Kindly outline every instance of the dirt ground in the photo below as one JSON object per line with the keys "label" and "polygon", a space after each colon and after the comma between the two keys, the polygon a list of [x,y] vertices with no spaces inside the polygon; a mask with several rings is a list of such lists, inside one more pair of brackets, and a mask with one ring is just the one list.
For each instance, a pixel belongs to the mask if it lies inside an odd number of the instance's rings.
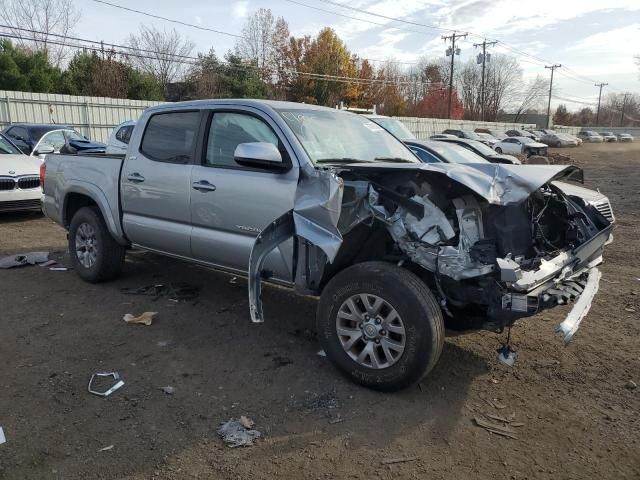
{"label": "dirt ground", "polygon": [[[344,380],[319,351],[313,332],[315,301],[272,287],[263,292],[267,323],[255,326],[249,321],[245,280],[141,252],[129,255],[124,276],[113,284],[86,285],[72,271],[59,272],[36,266],[0,271],[0,423],[8,440],[0,446],[0,478],[255,479],[282,478],[425,479],[640,478],[640,390],[628,382],[640,383],[640,245],[640,142],[632,144],[590,145],[564,151],[585,169],[586,183],[609,195],[616,215],[615,242],[607,248],[599,295],[571,345],[564,347],[553,331],[568,309],[559,308],[518,323],[512,334],[519,358],[512,369],[497,363],[494,355],[504,335],[482,333],[448,338],[438,366],[420,386],[395,394],[375,393]],[[38,214],[0,216],[0,255],[46,249],[65,264],[65,231]],[[263,435],[254,447],[230,449],[215,434],[220,423],[242,414],[252,418]],[[176,303],[164,297],[125,295],[120,288],[186,282],[200,287],[198,300]],[[86,392],[91,373],[118,370],[126,385],[108,398],[99,398]],[[487,414],[514,419],[517,439],[495,435],[475,425],[474,418]],[[159,311],[152,326],[125,324],[123,314]],[[175,393],[168,396],[160,387],[173,385]]]}

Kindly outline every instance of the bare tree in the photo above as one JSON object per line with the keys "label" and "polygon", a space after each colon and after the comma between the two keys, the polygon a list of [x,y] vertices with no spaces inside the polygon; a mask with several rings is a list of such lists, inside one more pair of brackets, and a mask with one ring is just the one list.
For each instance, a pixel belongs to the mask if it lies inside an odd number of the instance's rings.
{"label": "bare tree", "polygon": [[539,108],[543,106],[547,97],[549,86],[549,80],[539,75],[537,75],[535,79],[530,82],[515,113],[516,113],[515,117],[513,121],[518,123],[520,116],[530,110]]}
{"label": "bare tree", "polygon": [[517,60],[512,56],[497,54],[491,56],[491,62],[487,64],[485,82],[486,93],[485,96],[485,117],[487,121],[495,121],[500,110],[504,108],[507,102],[512,100],[516,95],[518,87],[521,83],[522,75],[522,70]]}
{"label": "bare tree", "polygon": [[275,21],[270,9],[260,8],[248,18],[242,30],[242,36],[237,45],[238,51],[242,57],[250,61],[262,70],[262,78],[266,80],[269,76],[268,68],[272,67],[274,48],[273,41],[275,26]]}
{"label": "bare tree", "polygon": [[143,50],[147,53],[130,57],[130,62],[138,69],[153,76],[165,91],[168,84],[176,80],[184,70],[183,67],[194,48],[194,43],[188,39],[182,37],[175,29],[170,31],[160,30],[153,26],[149,27],[141,25],[139,34],[130,34],[126,44],[133,49]]}
{"label": "bare tree", "polygon": [[14,43],[23,48],[34,49],[38,51],[46,51],[49,59],[53,64],[59,66],[64,60],[68,53],[67,45],[67,38],[81,17],[81,12],[72,0],[0,0],[0,19],[16,38]]}

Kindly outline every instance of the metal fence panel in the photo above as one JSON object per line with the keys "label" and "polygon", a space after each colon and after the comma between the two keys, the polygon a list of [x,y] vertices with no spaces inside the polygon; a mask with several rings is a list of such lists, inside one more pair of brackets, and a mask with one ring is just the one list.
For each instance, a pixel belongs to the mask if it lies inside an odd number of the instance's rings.
{"label": "metal fence panel", "polygon": [[76,96],[0,90],[0,128],[12,123],[26,122],[31,123],[53,123],[72,126],[91,139],[97,141],[106,142],[114,126],[128,120],[136,120],[147,107],[160,104],[160,102],[121,99],[102,97]]}

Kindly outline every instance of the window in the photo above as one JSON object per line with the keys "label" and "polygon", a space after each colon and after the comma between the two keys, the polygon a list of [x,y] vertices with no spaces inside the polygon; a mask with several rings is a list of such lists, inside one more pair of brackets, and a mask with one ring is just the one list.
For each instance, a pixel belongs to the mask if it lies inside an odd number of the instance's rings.
{"label": "window", "polygon": [[20,152],[15,148],[6,140],[1,135],[0,137],[0,154],[18,154],[22,153]]}
{"label": "window", "polygon": [[65,133],[69,141],[83,142],[87,142],[87,139],[82,135],[78,132],[74,130],[65,130]]}
{"label": "window", "polygon": [[120,128],[117,132],[115,136],[117,140],[123,143],[128,144],[129,144],[131,136],[133,129],[133,125],[128,125]]}
{"label": "window", "polygon": [[59,153],[60,149],[65,145],[66,141],[63,132],[59,130],[48,133],[42,137],[41,141],[40,141],[39,145],[47,144],[53,147],[55,152]]}
{"label": "window", "polygon": [[441,163],[441,160],[436,157],[436,156],[425,150],[414,146],[410,146],[410,149],[419,157],[422,162],[427,163]]}
{"label": "window", "polygon": [[200,111],[176,112],[156,114],[149,119],[143,137],[140,151],[149,158],[156,161],[178,163],[187,163],[192,158],[200,121]]}
{"label": "window", "polygon": [[26,129],[22,127],[13,127],[7,132],[10,137],[18,139],[19,138],[23,140],[27,140],[29,137],[28,133]]}
{"label": "window", "polygon": [[208,136],[206,155],[206,164],[216,166],[241,167],[234,159],[235,148],[241,143],[256,142],[266,142],[278,146],[278,138],[271,128],[263,121],[253,116],[241,113],[221,112],[214,113]]}

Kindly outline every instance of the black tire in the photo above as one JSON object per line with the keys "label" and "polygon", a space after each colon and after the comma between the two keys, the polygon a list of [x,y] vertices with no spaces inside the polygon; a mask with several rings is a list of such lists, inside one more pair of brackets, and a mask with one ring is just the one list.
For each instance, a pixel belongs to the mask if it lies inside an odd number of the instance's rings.
{"label": "black tire", "polygon": [[503,152],[501,148],[499,147],[498,146],[495,150],[498,154],[502,154]]}
{"label": "black tire", "polygon": [[[120,273],[122,269],[126,250],[111,235],[98,208],[94,207],[83,207],[74,214],[70,224],[68,239],[69,255],[73,267],[82,279],[91,283],[97,283],[115,279]],[[95,233],[95,248],[96,254],[95,263],[88,267],[81,262],[76,252],[76,237],[78,230],[84,224],[89,225]]]}
{"label": "black tire", "polygon": [[[444,340],[444,325],[441,310],[435,298],[425,283],[414,274],[392,264],[377,261],[356,264],[338,273],[326,286],[320,299],[317,315],[317,329],[320,342],[330,361],[345,375],[354,382],[376,390],[387,391],[396,391],[413,385],[429,373],[435,365],[442,351]],[[390,366],[378,369],[363,365],[350,357],[343,347],[337,332],[337,316],[345,301],[354,296],[363,293],[379,297],[396,310],[404,327],[405,335],[404,350]],[[363,337],[359,341],[363,345],[367,345]],[[387,331],[387,336],[393,335]]]}

